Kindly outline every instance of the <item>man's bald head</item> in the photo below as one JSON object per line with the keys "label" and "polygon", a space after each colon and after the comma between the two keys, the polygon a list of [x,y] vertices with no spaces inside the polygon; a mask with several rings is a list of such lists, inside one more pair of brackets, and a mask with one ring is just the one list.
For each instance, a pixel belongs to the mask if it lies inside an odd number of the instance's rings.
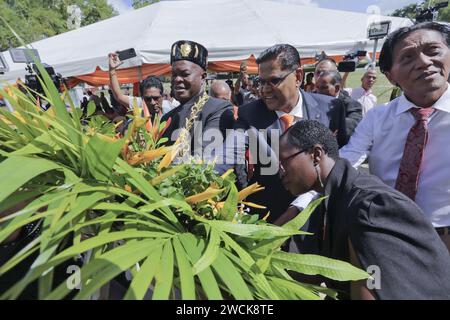
{"label": "man's bald head", "polygon": [[219,80],[214,80],[211,85],[210,90],[210,95],[215,98],[222,99],[227,101],[231,101],[231,90],[229,86],[225,81]]}

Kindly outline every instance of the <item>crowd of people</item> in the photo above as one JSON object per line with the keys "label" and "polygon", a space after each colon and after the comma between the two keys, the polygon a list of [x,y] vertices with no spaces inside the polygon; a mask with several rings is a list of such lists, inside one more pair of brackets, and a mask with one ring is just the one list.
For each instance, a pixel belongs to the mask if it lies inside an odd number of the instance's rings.
{"label": "crowd of people", "polygon": [[[265,206],[264,210],[254,209],[254,213],[263,215],[270,211],[268,221],[281,226],[300,213],[313,200],[324,194],[327,198],[310,218],[303,230],[315,235],[293,237],[285,249],[295,252],[320,254],[347,261],[366,270],[372,265],[380,269],[381,286],[369,289],[366,283],[345,284],[335,283],[329,285],[342,289],[349,298],[364,299],[450,298],[450,171],[445,169],[450,156],[444,143],[450,138],[450,113],[448,99],[448,79],[450,71],[450,31],[448,26],[432,22],[399,29],[389,36],[383,46],[379,62],[381,71],[392,84],[401,88],[405,94],[387,104],[377,106],[377,99],[372,90],[378,76],[375,67],[369,66],[361,79],[361,87],[346,88],[347,73],[342,77],[334,60],[325,56],[316,63],[314,72],[305,77],[298,51],[288,44],[275,45],[262,52],[256,60],[259,72],[256,78],[248,77],[246,64],[242,63],[239,77],[232,88],[226,81],[214,80],[209,89],[210,96],[200,115],[204,133],[210,128],[228,128],[235,132],[245,132],[245,150],[235,151],[243,145],[223,149],[235,155],[245,153],[245,166],[226,162],[217,164],[217,170],[222,172],[233,166],[243,186],[257,182],[266,188],[247,200]],[[172,56],[172,84],[175,96],[181,104],[162,118],[173,120],[167,136],[173,141],[173,131],[183,126],[191,107],[205,91],[206,59],[183,55],[178,48],[187,43],[182,41],[174,44],[175,52]],[[278,132],[279,142],[261,135],[261,130]],[[114,92],[115,64],[110,64],[111,84]],[[267,163],[263,156],[268,150],[277,156]],[[188,42],[189,46],[198,46],[205,56],[208,51],[196,42]],[[251,150],[251,138],[257,141],[257,153]],[[357,168],[368,161],[368,173]],[[265,170],[277,162],[277,171]],[[224,142],[231,137],[227,132],[223,137]],[[152,110],[152,101],[144,98]]]}
{"label": "crowd of people", "polygon": [[[255,182],[266,188],[247,199],[266,208],[251,211],[263,217],[269,212],[268,222],[283,225],[298,215],[315,199],[326,196],[302,229],[314,235],[293,237],[285,246],[285,250],[307,254],[317,254],[346,261],[365,270],[375,266],[379,269],[379,286],[369,287],[366,282],[346,283],[326,283],[329,287],[341,289],[341,297],[356,299],[450,299],[450,170],[446,169],[450,159],[450,153],[446,145],[450,137],[450,92],[448,81],[450,70],[450,28],[443,24],[429,22],[399,29],[390,34],[383,45],[379,62],[381,72],[392,84],[402,88],[403,95],[386,104],[377,106],[377,99],[372,90],[378,76],[375,68],[369,67],[364,74],[359,88],[346,88],[347,73],[342,77],[334,60],[324,55],[316,64],[314,72],[305,75],[297,49],[289,44],[278,44],[264,50],[257,59],[258,77],[249,77],[246,64],[241,64],[239,77],[235,84],[217,79],[211,82],[206,102],[197,117],[200,124],[200,136],[192,129],[192,145],[199,145],[204,151],[210,143],[208,130],[215,130],[221,133],[220,145],[213,154],[202,154],[205,161],[215,160],[217,172],[222,173],[231,168],[235,169],[240,189]],[[163,121],[172,120],[164,134],[170,144],[176,140],[179,129],[184,127],[194,105],[206,94],[208,48],[192,41],[177,41],[171,48],[171,91],[165,93],[161,81],[152,75],[141,82],[139,98],[123,94],[116,71],[122,63],[114,52],[109,55],[109,69],[111,97],[117,104],[111,109],[125,114],[132,109],[135,101],[144,114],[150,118],[160,115]],[[88,100],[107,113],[104,95],[100,97],[91,94]],[[320,285],[325,279],[296,276],[301,280]],[[363,163],[368,163],[368,171],[360,169]],[[217,161],[218,155],[223,156],[224,161]]]}

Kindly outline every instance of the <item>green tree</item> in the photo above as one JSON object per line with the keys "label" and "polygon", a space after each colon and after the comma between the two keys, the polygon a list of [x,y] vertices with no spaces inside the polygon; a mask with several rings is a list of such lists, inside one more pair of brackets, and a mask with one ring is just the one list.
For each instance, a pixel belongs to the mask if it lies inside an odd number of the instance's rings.
{"label": "green tree", "polygon": [[[424,0],[419,4],[415,3],[403,7],[396,10],[391,14],[392,16],[403,17],[414,19],[419,11],[422,9],[434,6],[443,1]],[[439,9],[438,14],[438,21],[450,22],[450,7]]]}
{"label": "green tree", "polygon": [[[0,3],[0,14],[23,39],[27,43],[39,40],[59,34],[68,31],[67,21],[68,17],[67,8],[70,5],[78,5],[82,13],[82,21],[81,25],[84,26],[109,18],[117,14],[112,6],[108,4],[107,0],[78,0],[74,1],[64,0],[2,0]],[[4,51],[10,47],[15,47],[19,45],[18,41],[6,27],[2,25],[0,28],[0,50]]]}
{"label": "green tree", "polygon": [[420,6],[416,3],[414,3],[401,8],[400,8],[394,11],[391,15],[397,17],[402,17],[414,19],[417,13],[418,7]]}
{"label": "green tree", "polygon": [[132,3],[133,8],[137,9],[140,8],[144,7],[151,4],[159,2],[161,0],[133,0],[133,5]]}

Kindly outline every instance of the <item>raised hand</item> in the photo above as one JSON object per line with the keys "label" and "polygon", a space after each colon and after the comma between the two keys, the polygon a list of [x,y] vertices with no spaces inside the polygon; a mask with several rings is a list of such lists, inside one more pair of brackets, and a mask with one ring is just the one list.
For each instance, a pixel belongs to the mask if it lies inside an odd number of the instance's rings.
{"label": "raised hand", "polygon": [[118,56],[119,55],[115,53],[111,53],[108,55],[109,61],[109,69],[110,71],[114,70],[119,67],[119,66],[123,64],[123,61],[120,60]]}

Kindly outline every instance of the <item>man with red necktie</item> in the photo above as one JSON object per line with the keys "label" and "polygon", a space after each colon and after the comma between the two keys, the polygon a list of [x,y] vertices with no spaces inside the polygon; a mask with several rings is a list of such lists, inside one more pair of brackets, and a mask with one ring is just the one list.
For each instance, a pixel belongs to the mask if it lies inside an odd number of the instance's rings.
{"label": "man with red necktie", "polygon": [[384,43],[380,57],[380,68],[392,84],[399,86],[405,94],[389,103],[370,110],[358,126],[348,144],[340,150],[340,155],[358,166],[368,157],[370,171],[388,185],[394,187],[412,199],[423,211],[435,228],[450,252],[450,147],[450,89],[447,81],[450,73],[450,26],[434,22],[427,22],[410,27],[401,28],[390,35]]}

